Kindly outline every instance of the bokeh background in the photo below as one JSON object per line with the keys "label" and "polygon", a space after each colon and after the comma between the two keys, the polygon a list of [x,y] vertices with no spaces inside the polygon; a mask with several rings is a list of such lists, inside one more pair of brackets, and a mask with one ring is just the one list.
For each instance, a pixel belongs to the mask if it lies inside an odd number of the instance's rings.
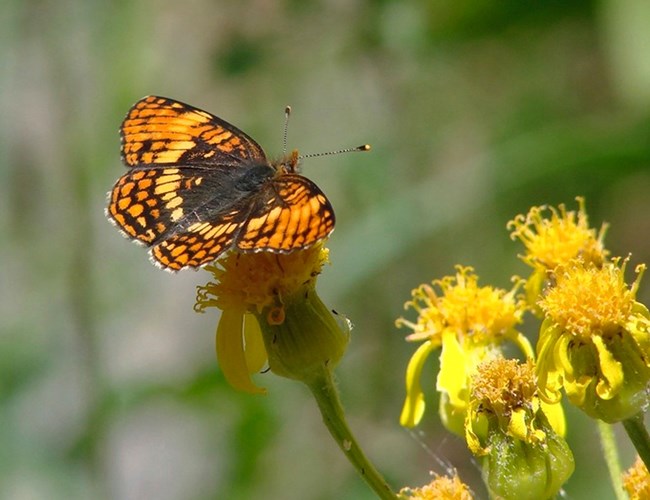
{"label": "bokeh background", "polygon": [[[373,497],[332,442],[305,387],[267,374],[256,379],[270,391],[266,398],[239,394],[226,384],[214,360],[214,334],[219,312],[193,313],[195,287],[209,279],[206,272],[165,273],[149,264],[145,250],[124,240],[103,216],[106,193],[124,169],[119,158],[118,126],[131,104],[148,93],[169,96],[213,112],[249,132],[272,156],[281,153],[284,105],[293,105],[288,144],[308,154],[371,142],[372,152],[308,160],[303,171],[327,193],[337,211],[337,229],[330,240],[331,262],[318,283],[324,302],[354,321],[353,341],[336,374],[351,424],[367,452],[394,487],[425,484],[430,470],[440,473],[452,465],[483,499],[479,470],[462,441],[440,430],[433,389],[436,361],[428,367],[429,414],[415,433],[398,427],[406,363],[415,348],[394,325],[413,286],[452,273],[456,263],[474,266],[483,283],[509,288],[511,274],[528,272],[516,256],[523,249],[509,239],[505,222],[533,205],[565,203],[574,209],[576,195],[585,195],[592,225],[611,224],[605,242],[615,256],[631,253],[633,263],[650,262],[650,7],[648,0],[439,1],[338,0],[168,1],[3,0],[0,15],[0,499],[368,499]],[[569,442],[576,456],[576,472],[565,488],[565,499],[613,498],[593,421],[569,407]],[[633,456],[620,433],[624,466]],[[647,279],[638,297],[650,304]],[[528,317],[527,330],[534,340],[537,323]]]}

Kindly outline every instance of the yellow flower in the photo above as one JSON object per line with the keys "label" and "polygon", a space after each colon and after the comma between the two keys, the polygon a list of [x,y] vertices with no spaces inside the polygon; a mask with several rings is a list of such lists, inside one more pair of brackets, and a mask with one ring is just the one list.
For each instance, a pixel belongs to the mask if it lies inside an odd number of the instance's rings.
{"label": "yellow flower", "polygon": [[507,228],[512,229],[511,238],[521,240],[526,248],[526,254],[520,257],[524,262],[533,268],[533,272],[526,283],[526,293],[530,306],[535,305],[545,282],[553,276],[553,272],[559,265],[565,265],[573,259],[581,258],[583,262],[592,263],[598,266],[602,265],[608,253],[602,245],[607,225],[603,225],[598,233],[589,227],[584,198],[578,196],[579,211],[567,211],[563,203],[557,208],[545,206],[532,207],[525,216],[520,214],[507,224]]}
{"label": "yellow flower", "polygon": [[[466,437],[468,445],[474,454],[483,457],[483,477],[492,497],[507,499],[526,499],[549,498],[554,496],[572,473],[574,468],[573,456],[566,443],[549,422],[549,417],[563,416],[560,405],[547,406],[538,398],[533,362],[529,360],[522,364],[514,360],[498,358],[480,364],[472,379],[470,403],[466,424]],[[550,412],[560,412],[554,416]]]}
{"label": "yellow flower", "polygon": [[[406,337],[408,341],[424,341],[412,357],[407,368],[406,379],[407,394],[400,420],[402,426],[411,427],[417,425],[423,416],[425,405],[420,379],[424,363],[430,353],[441,347],[440,370],[437,380],[437,390],[442,392],[440,411],[443,422],[449,430],[462,436],[467,405],[469,381],[479,363],[496,355],[499,351],[499,344],[507,339],[513,341],[528,358],[533,356],[532,348],[524,336],[515,329],[521,321],[526,306],[516,296],[518,283],[509,292],[488,286],[478,287],[478,278],[471,267],[458,266],[456,275],[434,281],[433,286],[423,285],[412,292],[413,299],[405,304],[405,308],[412,308],[419,314],[415,323],[400,317],[396,322],[397,327],[406,326],[414,331]],[[440,294],[436,293],[435,287],[440,288]]]}
{"label": "yellow flower", "polygon": [[629,289],[623,281],[627,260],[620,266],[618,260],[598,265],[574,261],[555,270],[555,285],[548,290],[540,302],[544,317],[537,346],[540,395],[548,401],[557,401],[560,397],[560,389],[564,388],[571,402],[591,416],[611,423],[628,418],[642,410],[648,404],[647,384],[650,379],[650,314],[645,306],[635,300],[639,285],[645,266],[638,266],[635,283]]}
{"label": "yellow flower", "polygon": [[643,462],[638,456],[634,464],[623,476],[623,485],[631,500],[647,500],[650,496],[650,475]]}
{"label": "yellow flower", "polygon": [[231,252],[215,264],[205,268],[213,274],[213,281],[197,288],[196,311],[202,312],[209,307],[216,307],[222,310],[216,337],[217,358],[225,377],[234,388],[253,393],[262,393],[266,391],[252,383],[251,374],[259,371],[267,361],[272,372],[292,378],[303,378],[303,372],[315,363],[327,362],[336,363],[345,349],[348,339],[349,325],[338,322],[320,300],[315,291],[316,278],[328,258],[328,252],[321,243],[307,249],[286,254],[276,254],[265,252],[246,254]]}
{"label": "yellow flower", "polygon": [[473,496],[471,491],[468,486],[461,481],[457,474],[452,477],[435,475],[432,481],[428,484],[419,488],[403,488],[400,492],[399,498],[406,500],[472,500]]}

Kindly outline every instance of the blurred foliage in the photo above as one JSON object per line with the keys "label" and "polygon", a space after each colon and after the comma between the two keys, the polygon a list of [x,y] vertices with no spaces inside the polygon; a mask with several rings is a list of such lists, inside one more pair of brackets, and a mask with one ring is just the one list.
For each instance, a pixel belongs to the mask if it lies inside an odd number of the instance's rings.
{"label": "blurred foliage", "polygon": [[[575,195],[585,195],[592,224],[612,223],[605,242],[615,255],[632,253],[633,262],[650,262],[650,50],[650,7],[646,0],[499,2],[484,0],[421,2],[412,0],[185,2],[158,1],[6,0],[0,7],[0,431],[0,498],[144,498],[173,499],[210,498],[355,499],[372,497],[329,438],[305,389],[263,374],[258,382],[270,388],[267,398],[237,394],[225,384],[212,355],[217,316],[193,314],[194,287],[208,278],[201,272],[164,273],[148,264],[144,250],[123,240],[103,217],[105,194],[122,171],[117,128],[130,105],[146,94],[167,95],[213,112],[251,133],[272,155],[281,151],[282,111],[289,102],[294,107],[288,142],[308,153],[371,142],[373,152],[308,160],[304,172],[321,186],[337,209],[337,229],[330,242],[332,264],[320,279],[321,297],[356,324],[352,344],[338,371],[341,393],[360,442],[395,488],[426,483],[428,471],[451,466],[483,497],[479,471],[460,440],[443,433],[433,412],[413,435],[398,427],[406,363],[413,349],[393,324],[413,286],[453,272],[453,264],[474,265],[482,283],[508,287],[509,275],[526,272],[505,229],[506,221],[537,203],[574,205]],[[569,442],[576,456],[576,473],[565,487],[568,498],[612,497],[593,422],[569,408]],[[632,463],[631,451],[622,437],[624,466]],[[650,287],[642,284],[639,300],[650,303]]]}

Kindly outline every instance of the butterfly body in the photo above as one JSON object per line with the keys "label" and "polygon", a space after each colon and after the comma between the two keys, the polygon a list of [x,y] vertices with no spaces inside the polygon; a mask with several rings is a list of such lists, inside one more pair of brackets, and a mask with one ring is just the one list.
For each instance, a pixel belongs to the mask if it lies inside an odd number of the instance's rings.
{"label": "butterfly body", "polygon": [[129,170],[119,178],[109,195],[107,215],[125,236],[149,247],[153,262],[168,270],[199,267],[213,261],[231,247],[243,252],[267,251],[285,253],[306,248],[328,236],[334,230],[335,218],[331,205],[323,193],[312,181],[297,173],[298,158],[297,151],[277,162],[270,162],[261,147],[250,137],[232,125],[206,112],[171,99],[149,96],[139,101],[131,108],[121,127],[122,159]]}

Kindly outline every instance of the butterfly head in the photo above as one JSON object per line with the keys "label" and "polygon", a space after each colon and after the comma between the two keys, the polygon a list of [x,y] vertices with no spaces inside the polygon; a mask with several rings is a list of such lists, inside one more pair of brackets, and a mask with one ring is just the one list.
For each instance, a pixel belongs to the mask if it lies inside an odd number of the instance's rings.
{"label": "butterfly head", "polygon": [[298,170],[299,162],[300,158],[298,150],[294,150],[289,154],[284,156],[275,166],[277,173],[280,174],[296,173]]}

